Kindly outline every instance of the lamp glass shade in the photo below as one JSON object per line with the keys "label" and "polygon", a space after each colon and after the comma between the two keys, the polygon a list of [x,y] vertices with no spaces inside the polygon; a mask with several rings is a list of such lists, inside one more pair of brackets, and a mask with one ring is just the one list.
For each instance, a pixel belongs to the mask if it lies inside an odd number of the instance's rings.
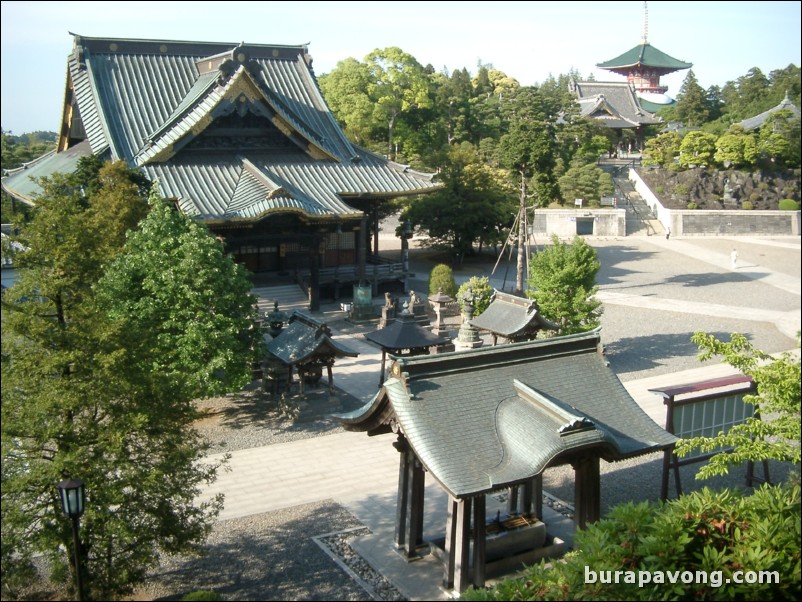
{"label": "lamp glass shade", "polygon": [[85,494],[84,485],[82,479],[68,479],[58,483],[61,498],[62,508],[65,514],[71,517],[79,517],[84,513]]}

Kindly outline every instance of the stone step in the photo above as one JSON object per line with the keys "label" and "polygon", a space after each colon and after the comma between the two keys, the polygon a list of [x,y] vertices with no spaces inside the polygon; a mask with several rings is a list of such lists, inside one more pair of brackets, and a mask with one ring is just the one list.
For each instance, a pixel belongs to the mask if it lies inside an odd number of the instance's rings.
{"label": "stone step", "polygon": [[251,292],[257,297],[257,304],[260,316],[264,316],[266,312],[273,311],[276,300],[278,302],[279,310],[290,313],[294,310],[308,310],[309,304],[309,299],[299,285],[282,285],[253,288]]}

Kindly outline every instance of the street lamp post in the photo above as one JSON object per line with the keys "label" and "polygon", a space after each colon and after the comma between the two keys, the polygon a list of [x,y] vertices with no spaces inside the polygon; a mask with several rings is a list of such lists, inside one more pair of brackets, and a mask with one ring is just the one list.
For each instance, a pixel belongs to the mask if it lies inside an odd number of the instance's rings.
{"label": "street lamp post", "polygon": [[84,600],[81,564],[79,529],[79,520],[84,511],[85,499],[85,493],[83,481],[80,479],[68,479],[58,483],[63,512],[71,519],[73,535],[75,572],[76,576],[77,598],[80,602]]}

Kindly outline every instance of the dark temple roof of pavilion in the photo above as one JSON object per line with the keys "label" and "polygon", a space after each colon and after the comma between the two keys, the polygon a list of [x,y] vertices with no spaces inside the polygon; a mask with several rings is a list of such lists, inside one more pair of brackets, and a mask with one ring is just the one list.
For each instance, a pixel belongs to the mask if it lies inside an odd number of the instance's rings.
{"label": "dark temple roof of pavilion", "polygon": [[742,121],[739,124],[747,130],[754,130],[759,128],[768,120],[770,116],[779,111],[788,111],[792,118],[799,119],[801,115],[800,110],[791,100],[787,92],[780,104],[755,116]]}
{"label": "dark temple roof of pavilion", "polygon": [[641,104],[633,85],[628,82],[614,82],[582,81],[572,80],[569,84],[569,90],[576,95],[580,108],[580,114],[584,117],[590,117],[598,120],[606,126],[614,129],[631,128],[645,125],[662,124],[662,119],[645,109]]}
{"label": "dark temple roof of pavilion", "polygon": [[596,65],[600,68],[609,70],[622,75],[627,75],[631,70],[645,67],[662,75],[693,67],[692,63],[681,61],[666,54],[645,41],[614,58]]}
{"label": "dark temple roof of pavilion", "polygon": [[397,315],[396,319],[384,328],[365,334],[365,338],[389,352],[412,349],[418,349],[442,345],[448,342],[447,338],[437,335],[430,330],[420,325],[412,313],[406,309]]}
{"label": "dark temple roof of pavilion", "polygon": [[553,330],[559,330],[559,325],[545,319],[540,312],[536,301],[523,297],[516,296],[496,290],[488,307],[478,316],[469,322],[475,327],[509,339],[529,334],[533,334],[542,329]]}
{"label": "dark temple roof of pavilion", "polygon": [[150,180],[159,180],[162,196],[176,199],[183,212],[209,222],[254,221],[274,212],[290,212],[312,219],[359,216],[362,212],[348,205],[349,198],[383,199],[434,190],[433,175],[417,172],[352,144],[336,122],[319,89],[306,46],[290,46],[125,39],[92,38],[74,35],[74,47],[67,64],[67,82],[58,151],[4,178],[2,187],[18,198],[31,203],[39,190],[28,178],[68,170],[82,156],[93,154],[139,167]]}
{"label": "dark temple roof of pavilion", "polygon": [[336,417],[347,429],[375,435],[396,430],[403,433],[425,468],[456,498],[477,495],[524,482],[548,468],[591,453],[611,462],[669,448],[677,439],[651,420],[637,404],[607,364],[601,352],[600,330],[586,333],[443,354],[397,358],[390,375],[375,398],[356,411]]}
{"label": "dark temple roof of pavilion", "polygon": [[281,331],[276,337],[266,343],[265,348],[267,353],[281,360],[285,365],[292,366],[320,356],[335,357],[358,357],[358,353],[341,344],[332,338],[332,333],[325,323],[320,322],[309,316],[296,311],[290,318],[288,326]]}

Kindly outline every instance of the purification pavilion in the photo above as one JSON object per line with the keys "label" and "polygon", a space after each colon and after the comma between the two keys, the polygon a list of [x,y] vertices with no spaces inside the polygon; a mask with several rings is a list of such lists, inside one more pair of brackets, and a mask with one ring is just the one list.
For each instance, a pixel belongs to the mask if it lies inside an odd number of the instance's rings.
{"label": "purification pavilion", "polygon": [[569,464],[575,469],[575,523],[579,528],[600,517],[600,459],[612,462],[670,448],[677,440],[642,411],[607,364],[601,351],[600,330],[588,333],[488,347],[461,352],[396,358],[379,394],[360,409],[337,417],[345,428],[370,435],[395,434],[392,444],[400,453],[395,545],[413,559],[423,543],[424,492],[425,472],[429,473],[449,495],[448,518],[445,528],[443,586],[461,591],[471,585],[483,587],[487,569],[487,536],[486,496],[497,491],[510,491],[511,511],[525,517],[542,517],[542,473],[550,467]]}

